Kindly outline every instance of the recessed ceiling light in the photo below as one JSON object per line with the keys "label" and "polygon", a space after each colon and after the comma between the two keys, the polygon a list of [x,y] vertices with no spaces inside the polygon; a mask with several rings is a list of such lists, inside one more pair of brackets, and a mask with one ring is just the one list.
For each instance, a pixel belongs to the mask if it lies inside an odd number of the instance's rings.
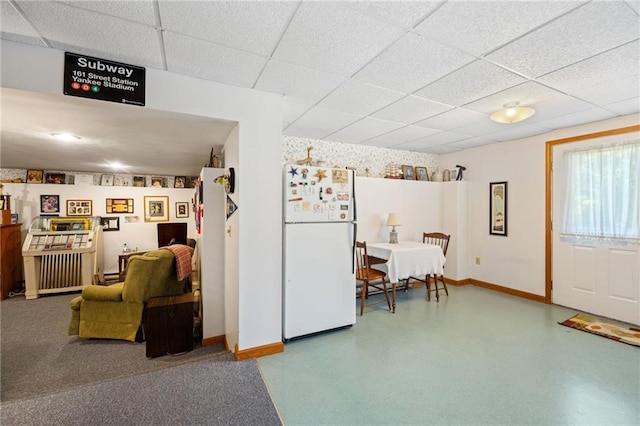
{"label": "recessed ceiling light", "polygon": [[535,112],[534,108],[527,107],[523,107],[519,106],[519,102],[512,102],[504,105],[504,109],[494,112],[490,117],[493,121],[501,123],[513,123],[517,122],[522,121],[532,116]]}
{"label": "recessed ceiling light", "polygon": [[71,141],[80,140],[81,138],[77,136],[67,133],[51,133],[51,136],[59,140],[70,142]]}
{"label": "recessed ceiling light", "polygon": [[107,166],[115,170],[122,170],[126,168],[126,166],[119,162],[116,161],[112,162],[107,162]]}

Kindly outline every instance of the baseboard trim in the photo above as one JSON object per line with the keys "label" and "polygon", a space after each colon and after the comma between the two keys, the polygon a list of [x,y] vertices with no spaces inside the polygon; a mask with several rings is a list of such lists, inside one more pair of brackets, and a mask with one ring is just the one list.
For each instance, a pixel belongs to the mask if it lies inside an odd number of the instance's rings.
{"label": "baseboard trim", "polygon": [[220,343],[225,343],[225,347],[226,345],[226,336],[224,335],[218,335],[220,336],[215,336],[202,339],[201,346],[208,346]]}
{"label": "baseboard trim", "polygon": [[464,281],[469,281],[469,284],[480,287],[500,292],[538,302],[548,304],[544,296],[534,294],[502,286],[470,278]]}
{"label": "baseboard trim", "polygon": [[238,346],[236,343],[235,347],[234,354],[237,361],[243,360],[251,358],[256,358],[260,357],[274,354],[284,352],[284,346],[283,342],[278,342],[269,344],[257,347],[240,350],[238,350]]}

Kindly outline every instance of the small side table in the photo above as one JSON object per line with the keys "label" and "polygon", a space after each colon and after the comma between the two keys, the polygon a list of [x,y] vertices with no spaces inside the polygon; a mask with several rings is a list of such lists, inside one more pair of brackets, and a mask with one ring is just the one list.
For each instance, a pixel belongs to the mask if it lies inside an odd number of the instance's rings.
{"label": "small side table", "polygon": [[119,267],[118,275],[121,275],[122,273],[126,268],[128,261],[129,257],[135,255],[141,255],[145,253],[146,252],[129,252],[125,253],[119,254],[118,259],[118,269]]}
{"label": "small side table", "polygon": [[149,300],[146,307],[146,318],[144,322],[144,329],[146,344],[146,356],[151,358],[170,354],[175,354],[189,351],[194,348],[194,311],[196,299],[192,292],[180,295],[157,297]]}

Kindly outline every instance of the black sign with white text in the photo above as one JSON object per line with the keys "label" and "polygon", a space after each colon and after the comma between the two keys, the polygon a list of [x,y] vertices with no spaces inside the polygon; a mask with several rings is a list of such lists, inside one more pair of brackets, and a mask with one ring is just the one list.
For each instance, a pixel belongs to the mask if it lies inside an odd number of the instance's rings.
{"label": "black sign with white text", "polygon": [[72,53],[65,52],[64,85],[64,94],[67,95],[141,106],[145,106],[145,68]]}

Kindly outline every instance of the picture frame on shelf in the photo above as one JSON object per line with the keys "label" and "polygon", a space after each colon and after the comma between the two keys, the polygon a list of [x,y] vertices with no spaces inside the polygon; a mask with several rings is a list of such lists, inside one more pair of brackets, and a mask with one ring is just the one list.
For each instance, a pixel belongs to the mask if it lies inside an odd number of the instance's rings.
{"label": "picture frame on shelf", "polygon": [[114,175],[112,174],[102,174],[101,177],[101,186],[113,186],[114,182]]}
{"label": "picture frame on shelf", "polygon": [[421,181],[428,181],[428,172],[426,167],[418,166],[417,166],[413,169],[415,169],[415,179]]}
{"label": "picture frame on shelf", "polygon": [[158,222],[169,221],[169,210],[168,212],[169,196],[144,196],[144,218],[145,222]]}
{"label": "picture frame on shelf", "polygon": [[175,211],[176,218],[188,218],[189,216],[189,203],[187,202],[177,202],[175,203],[176,213]]}
{"label": "picture frame on shelf", "polygon": [[112,231],[118,231],[120,230],[119,225],[119,217],[101,217],[100,220],[101,224],[103,227],[103,231],[107,232]]}
{"label": "picture frame on shelf", "polygon": [[106,210],[105,210],[107,214],[127,214],[134,213],[134,198],[107,198],[106,201]]}
{"label": "picture frame on shelf", "polygon": [[66,184],[66,174],[62,173],[46,173],[46,183],[49,184]]}
{"label": "picture frame on shelf", "polygon": [[507,182],[490,182],[490,233],[492,235],[507,236],[507,226],[508,222],[507,209]]}
{"label": "picture frame on shelf", "polygon": [[43,170],[29,169],[27,170],[26,179],[26,183],[31,184],[40,184],[43,182],[43,178],[44,174]]}
{"label": "picture frame on shelf", "polygon": [[133,187],[145,187],[146,185],[145,177],[143,176],[133,176]]}
{"label": "picture frame on shelf", "polygon": [[403,176],[405,180],[415,180],[414,171],[414,167],[411,165],[404,165],[400,166],[402,167]]}
{"label": "picture frame on shelf", "polygon": [[40,195],[40,212],[43,214],[52,214],[60,212],[60,204],[59,195]]}
{"label": "picture frame on shelf", "polygon": [[186,178],[185,187],[188,188],[194,188],[196,187],[196,183],[199,177],[200,176],[187,176]]}
{"label": "picture frame on shelf", "polygon": [[186,188],[186,176],[175,176],[174,179],[174,188]]}
{"label": "picture frame on shelf", "polygon": [[164,178],[160,177],[152,177],[151,180],[151,187],[165,187],[165,185]]}
{"label": "picture frame on shelf", "polygon": [[82,199],[71,199],[66,201],[67,212],[67,216],[92,216],[92,200]]}

